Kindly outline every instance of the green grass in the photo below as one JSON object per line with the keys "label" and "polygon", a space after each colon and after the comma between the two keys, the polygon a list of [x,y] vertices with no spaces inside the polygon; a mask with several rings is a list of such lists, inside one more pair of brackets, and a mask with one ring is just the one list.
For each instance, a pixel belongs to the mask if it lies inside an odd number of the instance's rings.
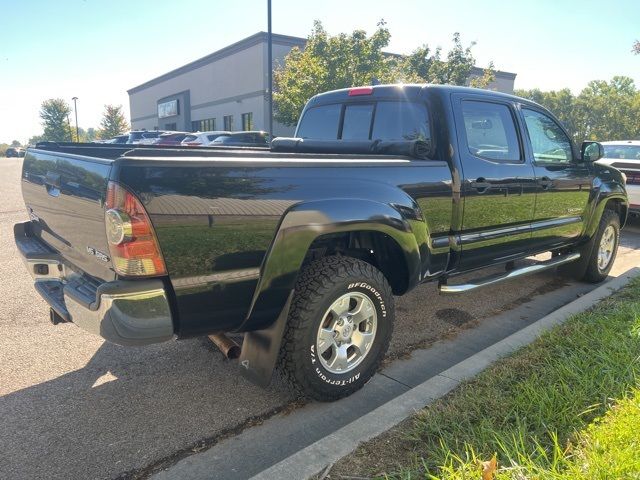
{"label": "green grass", "polygon": [[[501,361],[473,380],[418,413],[409,426],[395,436],[379,455],[386,458],[375,463],[376,472],[386,471],[382,478],[417,479],[480,479],[478,462],[489,460],[495,454],[498,460],[497,478],[517,480],[534,479],[640,479],[640,281],[636,280],[622,291],[602,303],[593,310],[575,317],[509,358]],[[371,476],[375,471],[360,472]]]}

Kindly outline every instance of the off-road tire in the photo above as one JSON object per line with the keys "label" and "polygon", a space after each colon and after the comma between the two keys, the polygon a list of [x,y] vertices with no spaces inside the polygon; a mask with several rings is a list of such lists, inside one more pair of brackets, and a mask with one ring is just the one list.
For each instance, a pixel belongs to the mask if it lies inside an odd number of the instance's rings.
{"label": "off-road tire", "polygon": [[[605,209],[600,220],[591,254],[588,260],[586,271],[582,279],[591,283],[598,283],[604,280],[608,275],[612,267],[615,260],[620,238],[620,220],[617,213],[609,209]],[[602,270],[598,264],[598,258],[599,250],[604,232],[611,225],[615,232],[614,246],[612,255],[608,263]]]}
{"label": "off-road tire", "polygon": [[[372,265],[354,258],[338,256],[329,256],[312,262],[301,272],[298,277],[279,356],[278,368],[295,391],[300,396],[322,401],[332,401],[348,396],[364,386],[377,370],[388,348],[392,333],[394,317],[394,300],[390,286],[382,273]],[[364,294],[369,297],[375,307],[377,318],[377,326],[373,342],[363,360],[350,371],[343,373],[332,373],[324,367],[317,355],[316,348],[317,335],[325,313],[332,303],[345,294],[353,292]]]}

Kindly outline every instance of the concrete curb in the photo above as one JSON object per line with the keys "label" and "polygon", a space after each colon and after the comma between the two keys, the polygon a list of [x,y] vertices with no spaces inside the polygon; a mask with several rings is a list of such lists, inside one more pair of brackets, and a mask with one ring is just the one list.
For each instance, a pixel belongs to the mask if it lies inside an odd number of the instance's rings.
{"label": "concrete curb", "polygon": [[624,286],[633,278],[640,275],[640,268],[634,267],[621,275],[504,339],[471,356],[356,420],[254,476],[252,480],[288,479],[296,480],[309,478],[328,466],[354,451],[360,443],[367,441],[387,431],[420,409],[454,389],[462,382],[475,376],[497,360],[532,342],[545,331],[564,322],[573,315],[585,311]]}

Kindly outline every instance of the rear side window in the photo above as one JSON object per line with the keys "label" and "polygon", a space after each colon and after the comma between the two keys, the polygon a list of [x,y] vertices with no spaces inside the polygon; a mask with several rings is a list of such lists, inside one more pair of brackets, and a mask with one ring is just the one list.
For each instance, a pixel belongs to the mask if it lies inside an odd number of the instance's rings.
{"label": "rear side window", "polygon": [[368,140],[371,126],[371,120],[373,112],[373,104],[352,104],[345,106],[342,134],[341,138],[345,140]]}
{"label": "rear side window", "polygon": [[310,138],[328,140],[333,140],[337,139],[338,129],[338,125],[340,120],[341,108],[341,104],[332,104],[309,108],[305,113],[296,136],[303,138]]}
{"label": "rear side window", "polygon": [[182,140],[185,142],[191,142],[197,139],[197,136],[193,135],[188,135]]}
{"label": "rear side window", "polygon": [[477,101],[462,101],[462,111],[468,148],[473,155],[485,159],[499,161],[521,161],[519,143],[512,114],[508,105]]}
{"label": "rear side window", "polygon": [[429,140],[430,136],[429,119],[426,106],[422,104],[403,102],[378,102],[376,109],[372,135],[372,140]]}

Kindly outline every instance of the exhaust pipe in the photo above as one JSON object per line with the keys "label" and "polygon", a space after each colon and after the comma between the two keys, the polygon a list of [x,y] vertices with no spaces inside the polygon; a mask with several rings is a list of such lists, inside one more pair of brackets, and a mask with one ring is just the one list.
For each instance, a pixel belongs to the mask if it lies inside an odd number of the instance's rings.
{"label": "exhaust pipe", "polygon": [[223,333],[218,333],[207,336],[220,350],[227,359],[235,359],[239,358],[241,351],[241,347],[233,340],[228,337]]}

